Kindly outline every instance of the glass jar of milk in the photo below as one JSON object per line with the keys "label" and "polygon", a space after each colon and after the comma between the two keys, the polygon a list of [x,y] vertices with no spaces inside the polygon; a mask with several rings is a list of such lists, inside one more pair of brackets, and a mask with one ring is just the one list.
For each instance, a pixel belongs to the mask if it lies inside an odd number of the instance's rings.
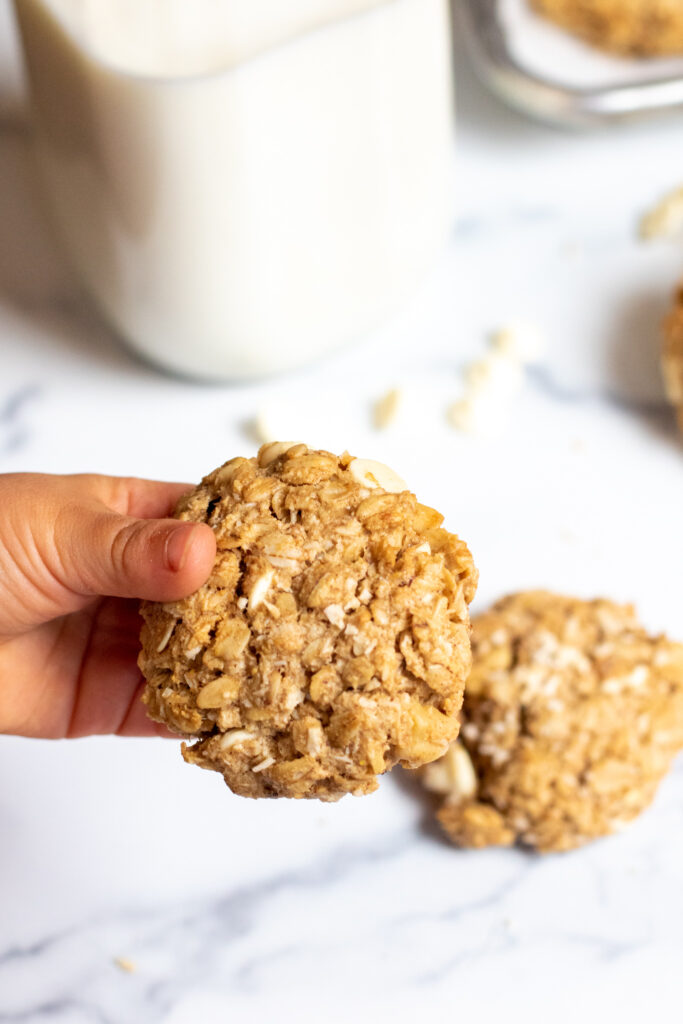
{"label": "glass jar of milk", "polygon": [[452,74],[448,0],[15,0],[30,83],[34,135],[41,177],[56,228],[83,283],[114,328],[147,359],[176,372],[208,378],[241,379],[291,368],[331,350],[376,324],[418,280],[443,243],[451,226]]}

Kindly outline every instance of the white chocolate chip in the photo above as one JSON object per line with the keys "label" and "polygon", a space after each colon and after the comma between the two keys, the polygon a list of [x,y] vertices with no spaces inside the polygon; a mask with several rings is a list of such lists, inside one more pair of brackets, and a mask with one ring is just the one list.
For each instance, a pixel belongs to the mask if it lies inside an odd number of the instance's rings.
{"label": "white chocolate chip", "polygon": [[241,465],[245,464],[246,460],[242,457],[235,457],[227,462],[212,475],[214,482],[217,486],[226,486],[232,483],[233,479]]}
{"label": "white chocolate chip", "polygon": [[494,437],[499,435],[502,431],[505,420],[505,405],[479,396],[474,398],[466,398],[459,401],[450,406],[447,414],[450,425],[463,432],[484,437]]}
{"label": "white chocolate chip", "polygon": [[460,742],[456,741],[448,749],[443,757],[425,767],[422,775],[425,786],[430,790],[441,795],[447,796],[451,802],[456,802],[474,797],[478,787],[478,782],[475,770],[468,752]]}
{"label": "white chocolate chip", "polygon": [[114,958],[114,963],[117,968],[126,973],[136,973],[137,968],[134,962],[126,957],[120,956]]}
{"label": "white chocolate chip", "polygon": [[299,565],[298,561],[294,558],[272,555],[267,554],[266,557],[270,564],[277,568],[289,569],[295,571],[298,569]]}
{"label": "white chocolate chip", "polygon": [[538,361],[543,354],[545,347],[543,336],[539,328],[533,324],[520,321],[515,322],[495,331],[491,336],[491,345],[495,354],[499,357],[525,364],[532,364]]}
{"label": "white chocolate chip", "polygon": [[637,689],[643,686],[648,680],[650,673],[647,666],[642,664],[634,667],[631,672],[619,677],[610,677],[603,680],[602,687],[604,692],[612,694],[619,693],[627,689]]}
{"label": "white chocolate chip", "polygon": [[345,624],[345,618],[343,609],[340,604],[332,604],[323,609],[324,613],[330,623],[336,626],[340,629],[343,629]]}
{"label": "white chocolate chip", "polygon": [[317,727],[308,729],[306,743],[306,749],[308,754],[313,757],[319,757],[323,749],[324,743],[323,731],[321,726],[317,723]]}
{"label": "white chocolate chip", "polygon": [[362,485],[371,489],[380,488],[390,493],[400,493],[408,490],[407,484],[391,469],[382,463],[372,460],[356,458],[349,464],[348,469],[353,479]]}
{"label": "white chocolate chip", "polygon": [[274,442],[277,432],[269,420],[268,414],[264,411],[259,411],[247,425],[248,432],[260,445],[267,445]]}
{"label": "white chocolate chip", "polygon": [[520,361],[496,353],[492,353],[473,363],[467,368],[464,375],[467,388],[468,397],[475,397],[481,395],[496,397],[500,396],[505,397],[512,395],[521,389],[523,381],[523,373]]}
{"label": "white chocolate chip", "polygon": [[266,468],[272,464],[275,460],[290,449],[297,446],[300,442],[276,442],[271,440],[270,443],[265,443],[258,453],[258,463],[261,468]]}
{"label": "white chocolate chip", "polygon": [[476,407],[474,401],[467,399],[462,399],[449,406],[447,413],[448,423],[457,429],[469,433],[476,433],[477,420],[476,415]]}
{"label": "white chocolate chip", "polygon": [[269,569],[260,576],[255,582],[249,596],[248,606],[250,611],[256,610],[264,601],[272,583],[274,575],[274,569]]}
{"label": "white chocolate chip", "polygon": [[640,224],[640,235],[642,239],[647,241],[659,238],[668,238],[673,237],[683,232],[683,186],[664,196],[655,206],[642,217]]}
{"label": "white chocolate chip", "polygon": [[648,666],[642,664],[636,666],[628,676],[627,681],[631,687],[638,688],[644,685],[648,680],[650,676],[650,672]]}
{"label": "white chocolate chip", "polygon": [[467,389],[470,394],[479,392],[490,386],[494,370],[493,360],[489,357],[486,357],[469,364],[466,368],[463,374],[464,379]]}

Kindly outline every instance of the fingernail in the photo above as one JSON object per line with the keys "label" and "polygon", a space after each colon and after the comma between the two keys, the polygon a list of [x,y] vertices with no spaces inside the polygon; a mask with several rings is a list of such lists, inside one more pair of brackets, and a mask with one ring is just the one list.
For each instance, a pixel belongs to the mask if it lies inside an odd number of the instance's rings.
{"label": "fingernail", "polygon": [[183,524],[183,525],[172,529],[167,536],[165,548],[165,560],[168,570],[174,573],[180,572],[184,565],[186,558],[186,553],[188,546],[189,536],[194,528],[192,524]]}

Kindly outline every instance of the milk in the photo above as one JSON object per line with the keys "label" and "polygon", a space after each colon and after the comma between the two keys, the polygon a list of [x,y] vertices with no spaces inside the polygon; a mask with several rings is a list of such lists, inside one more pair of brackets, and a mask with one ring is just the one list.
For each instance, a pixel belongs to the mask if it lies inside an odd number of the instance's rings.
{"label": "milk", "polygon": [[349,341],[380,320],[416,281],[442,244],[450,228],[452,101],[448,0],[168,0],[15,0],[31,87],[35,143],[40,172],[55,226],[86,288],[117,331],[145,357],[171,370],[208,378],[241,379],[291,368]]}

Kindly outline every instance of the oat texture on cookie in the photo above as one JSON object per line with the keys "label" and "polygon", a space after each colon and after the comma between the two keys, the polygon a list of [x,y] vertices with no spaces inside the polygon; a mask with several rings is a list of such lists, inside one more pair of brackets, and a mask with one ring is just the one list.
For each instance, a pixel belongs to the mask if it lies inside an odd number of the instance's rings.
{"label": "oat texture on cookie", "polygon": [[673,309],[665,321],[661,363],[667,397],[676,412],[679,428],[683,433],[683,285],[677,292],[675,304]]}
{"label": "oat texture on cookie", "polygon": [[437,816],[446,833],[460,847],[521,844],[543,852],[568,850],[619,830],[648,806],[676,754],[683,748],[683,644],[648,635],[635,618],[633,609],[602,600],[585,601],[539,591],[522,593],[505,598],[473,622],[473,669],[465,691],[460,738],[444,757],[420,770],[425,785],[443,799]]}
{"label": "oat texture on cookie", "polygon": [[311,797],[334,801],[346,793],[365,794],[377,788],[377,776],[397,763],[415,767],[441,756],[458,733],[463,687],[471,665],[468,606],[476,589],[476,571],[466,544],[442,528],[442,515],[418,502],[397,476],[379,463],[276,442],[262,447],[256,459],[235,458],[207,476],[179,505],[175,514],[182,520],[208,522],[215,532],[219,552],[209,581],[189,599],[167,604],[144,603],[141,664],[147,683],[144,699],[151,717],[195,742],[182,748],[187,762],[220,772],[233,792],[250,797]]}
{"label": "oat texture on cookie", "polygon": [[580,36],[595,46],[625,55],[646,56],[673,54],[683,52],[683,5],[680,0],[531,0],[533,6],[564,28]]}

